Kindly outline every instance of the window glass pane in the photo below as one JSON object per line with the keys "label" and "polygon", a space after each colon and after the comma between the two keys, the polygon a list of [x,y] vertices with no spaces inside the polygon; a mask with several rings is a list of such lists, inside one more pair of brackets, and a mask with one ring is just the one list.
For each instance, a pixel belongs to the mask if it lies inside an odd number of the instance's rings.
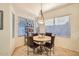
{"label": "window glass pane", "polygon": [[55,18],[55,23],[54,28],[55,26],[54,30],[55,28],[54,32],[56,35],[66,37],[70,37],[70,27],[69,16],[63,16],[61,17]]}
{"label": "window glass pane", "polygon": [[61,17],[55,18],[55,25],[62,25],[66,24],[69,20],[69,16],[65,16]]}
{"label": "window glass pane", "polygon": [[27,35],[25,36],[30,35],[33,33],[34,26],[34,23],[32,19],[27,18],[19,17],[18,30],[18,36],[22,36]]}
{"label": "window glass pane", "polygon": [[27,20],[26,22],[27,19],[22,17],[18,17],[19,21],[18,26],[18,36],[22,36],[25,35],[25,27],[27,24]]}
{"label": "window glass pane", "polygon": [[54,19],[49,19],[45,21],[45,32],[53,33],[52,34],[52,35],[56,34],[57,36],[66,37],[70,37],[70,32],[71,34],[70,29],[71,31],[70,25],[69,16],[61,16],[63,17],[58,17]]}
{"label": "window glass pane", "polygon": [[53,33],[54,28],[53,24],[54,26],[54,19],[52,18],[53,19],[49,19],[45,20],[45,32],[52,33]]}
{"label": "window glass pane", "polygon": [[54,24],[53,21],[53,19],[47,19],[46,21],[45,19],[45,24],[46,26],[50,26]]}

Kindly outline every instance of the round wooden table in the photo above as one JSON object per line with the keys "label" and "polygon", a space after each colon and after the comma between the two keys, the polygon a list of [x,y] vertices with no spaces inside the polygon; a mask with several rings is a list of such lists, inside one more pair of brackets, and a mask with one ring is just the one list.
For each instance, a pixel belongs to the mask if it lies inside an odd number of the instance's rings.
{"label": "round wooden table", "polygon": [[40,45],[40,50],[39,48],[41,56],[44,51],[44,48],[43,50],[44,46],[43,48],[44,44],[52,39],[51,38],[50,36],[46,36],[38,35],[39,36],[34,36],[33,39],[36,43]]}
{"label": "round wooden table", "polygon": [[49,36],[45,36],[40,35],[32,37],[35,38],[32,40],[36,41],[41,42],[46,42],[51,40],[51,37]]}

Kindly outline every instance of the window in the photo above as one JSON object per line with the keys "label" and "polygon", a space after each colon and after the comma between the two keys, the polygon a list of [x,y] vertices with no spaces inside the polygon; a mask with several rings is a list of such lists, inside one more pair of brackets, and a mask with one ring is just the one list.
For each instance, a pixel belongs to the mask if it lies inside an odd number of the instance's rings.
{"label": "window", "polygon": [[48,19],[46,20],[45,21],[45,32],[53,33],[51,32],[54,30],[52,30],[54,26],[54,21],[53,20],[55,19]]}
{"label": "window", "polygon": [[46,32],[53,33],[51,34],[56,34],[57,36],[70,37],[70,25],[69,16],[64,16],[60,17],[56,17],[53,19],[49,19],[45,21],[45,28]]}
{"label": "window", "polygon": [[31,35],[33,33],[34,25],[33,20],[28,18],[18,17],[19,21],[18,26],[18,36]]}
{"label": "window", "polygon": [[18,36],[22,36],[25,35],[25,27],[27,23],[26,21],[27,19],[22,17],[18,17],[19,21],[18,26]]}
{"label": "window", "polygon": [[46,26],[50,26],[54,25],[53,20],[55,19],[47,19],[49,20],[45,20],[45,24]]}
{"label": "window", "polygon": [[54,33],[59,36],[68,37],[70,37],[70,25],[69,16],[61,16],[63,17],[59,17],[55,18],[55,29],[54,27],[55,31]]}
{"label": "window", "polygon": [[62,25],[66,24],[69,20],[69,16],[65,16],[61,17],[55,18],[55,25]]}

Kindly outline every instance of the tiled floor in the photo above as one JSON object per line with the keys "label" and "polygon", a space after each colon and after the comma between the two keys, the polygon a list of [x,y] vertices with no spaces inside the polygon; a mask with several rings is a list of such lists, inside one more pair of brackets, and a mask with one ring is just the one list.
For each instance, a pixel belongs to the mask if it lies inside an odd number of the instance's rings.
{"label": "tiled floor", "polygon": [[[58,47],[55,47],[55,54],[53,55],[53,51],[50,53],[52,53],[51,56],[75,56],[79,56],[79,52],[77,52],[66,49]],[[27,56],[27,46],[22,46],[20,47],[15,49],[15,53],[14,51],[13,56]],[[32,56],[33,55],[32,50],[31,48],[30,50],[30,54],[28,55]],[[38,54],[34,56],[40,56]],[[47,56],[45,54],[42,56]]]}

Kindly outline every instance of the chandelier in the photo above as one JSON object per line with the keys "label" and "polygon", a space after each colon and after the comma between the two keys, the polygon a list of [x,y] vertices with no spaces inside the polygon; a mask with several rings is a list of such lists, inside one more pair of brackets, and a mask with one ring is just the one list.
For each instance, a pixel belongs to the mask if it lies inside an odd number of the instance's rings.
{"label": "chandelier", "polygon": [[42,2],[41,4],[41,8],[39,18],[39,23],[42,24],[44,23],[44,17],[42,9]]}

